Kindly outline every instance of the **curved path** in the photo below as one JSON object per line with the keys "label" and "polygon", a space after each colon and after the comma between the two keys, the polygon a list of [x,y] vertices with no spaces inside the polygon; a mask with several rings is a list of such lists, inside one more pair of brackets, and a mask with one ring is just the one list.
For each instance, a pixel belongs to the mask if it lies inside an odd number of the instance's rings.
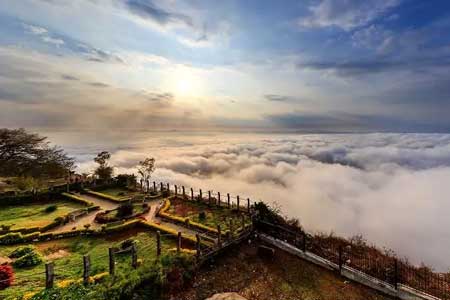
{"label": "curved path", "polygon": [[[102,224],[94,222],[95,216],[98,213],[102,211],[115,209],[120,205],[114,202],[102,199],[98,197],[92,195],[82,194],[83,195],[78,194],[76,195],[90,202],[94,203],[95,206],[99,206],[101,210],[94,211],[87,214],[78,218],[74,221],[58,227],[48,231],[49,232],[57,233],[71,230],[75,227],[79,229],[79,228],[83,228],[84,225],[89,224],[91,229],[97,229],[101,228]],[[194,236],[201,233],[196,231],[164,220],[156,216],[156,211],[159,205],[162,204],[163,199],[158,199],[154,200],[146,201],[150,207],[150,211],[143,216],[147,221],[151,221],[157,224],[167,227],[183,234],[188,234]]]}

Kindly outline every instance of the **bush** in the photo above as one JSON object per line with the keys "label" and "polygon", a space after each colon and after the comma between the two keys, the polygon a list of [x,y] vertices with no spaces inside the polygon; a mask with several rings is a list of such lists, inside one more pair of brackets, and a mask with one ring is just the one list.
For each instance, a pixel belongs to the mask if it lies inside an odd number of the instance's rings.
{"label": "bush", "polygon": [[199,220],[203,220],[202,221],[206,219],[206,213],[203,211],[199,213]]}
{"label": "bush", "polygon": [[132,247],[135,241],[132,239],[126,239],[128,240],[123,241],[120,246],[121,249],[124,250],[128,248]]}
{"label": "bush", "polygon": [[117,217],[121,218],[124,217],[131,216],[133,213],[134,208],[132,203],[131,202],[127,202],[127,203],[122,204],[118,207],[117,212]]}
{"label": "bush", "polygon": [[57,205],[51,205],[47,207],[46,206],[45,211],[46,213],[50,213],[56,211],[57,209]]}
{"label": "bush", "polygon": [[18,248],[11,253],[8,257],[11,258],[19,258],[27,254],[34,252],[34,247],[31,245],[26,245],[28,246],[23,246]]}
{"label": "bush", "polygon": [[12,283],[14,279],[14,271],[11,265],[0,265],[0,290],[6,289],[7,287],[11,286]]}
{"label": "bush", "polygon": [[41,256],[35,251],[32,251],[32,252],[25,255],[19,258],[13,262],[13,265],[17,268],[23,268],[35,266],[39,264],[43,261]]}

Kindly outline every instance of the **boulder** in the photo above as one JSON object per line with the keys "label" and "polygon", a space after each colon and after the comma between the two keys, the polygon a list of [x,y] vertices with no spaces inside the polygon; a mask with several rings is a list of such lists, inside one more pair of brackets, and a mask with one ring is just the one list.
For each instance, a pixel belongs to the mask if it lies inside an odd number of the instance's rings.
{"label": "boulder", "polygon": [[224,293],[216,294],[209,298],[205,299],[206,300],[248,300],[236,293],[232,292],[233,293]]}

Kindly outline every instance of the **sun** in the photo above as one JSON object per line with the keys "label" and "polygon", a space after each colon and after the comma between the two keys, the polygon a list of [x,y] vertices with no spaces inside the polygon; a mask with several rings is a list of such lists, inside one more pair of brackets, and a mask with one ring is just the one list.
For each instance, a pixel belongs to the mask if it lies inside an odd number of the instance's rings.
{"label": "sun", "polygon": [[176,84],[176,94],[186,96],[191,95],[193,92],[193,83],[187,79],[180,79]]}
{"label": "sun", "polygon": [[195,97],[202,94],[203,90],[202,78],[192,70],[189,68],[180,68],[174,71],[171,75],[170,81],[170,85],[172,89],[176,96],[190,98]]}

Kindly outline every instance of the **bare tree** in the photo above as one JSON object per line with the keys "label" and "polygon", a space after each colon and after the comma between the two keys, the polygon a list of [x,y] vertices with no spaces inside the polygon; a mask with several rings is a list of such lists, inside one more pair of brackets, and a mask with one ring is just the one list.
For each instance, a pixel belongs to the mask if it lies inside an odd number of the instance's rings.
{"label": "bare tree", "polygon": [[113,172],[113,167],[109,166],[108,162],[111,156],[110,152],[105,151],[101,151],[103,152],[98,153],[94,160],[99,165],[95,171],[95,174],[100,178],[98,179],[107,180],[111,179]]}
{"label": "bare tree", "polygon": [[147,158],[143,161],[140,161],[139,164],[138,168],[138,172],[141,176],[144,181],[150,180],[151,176],[155,169],[155,159],[153,158]]}

